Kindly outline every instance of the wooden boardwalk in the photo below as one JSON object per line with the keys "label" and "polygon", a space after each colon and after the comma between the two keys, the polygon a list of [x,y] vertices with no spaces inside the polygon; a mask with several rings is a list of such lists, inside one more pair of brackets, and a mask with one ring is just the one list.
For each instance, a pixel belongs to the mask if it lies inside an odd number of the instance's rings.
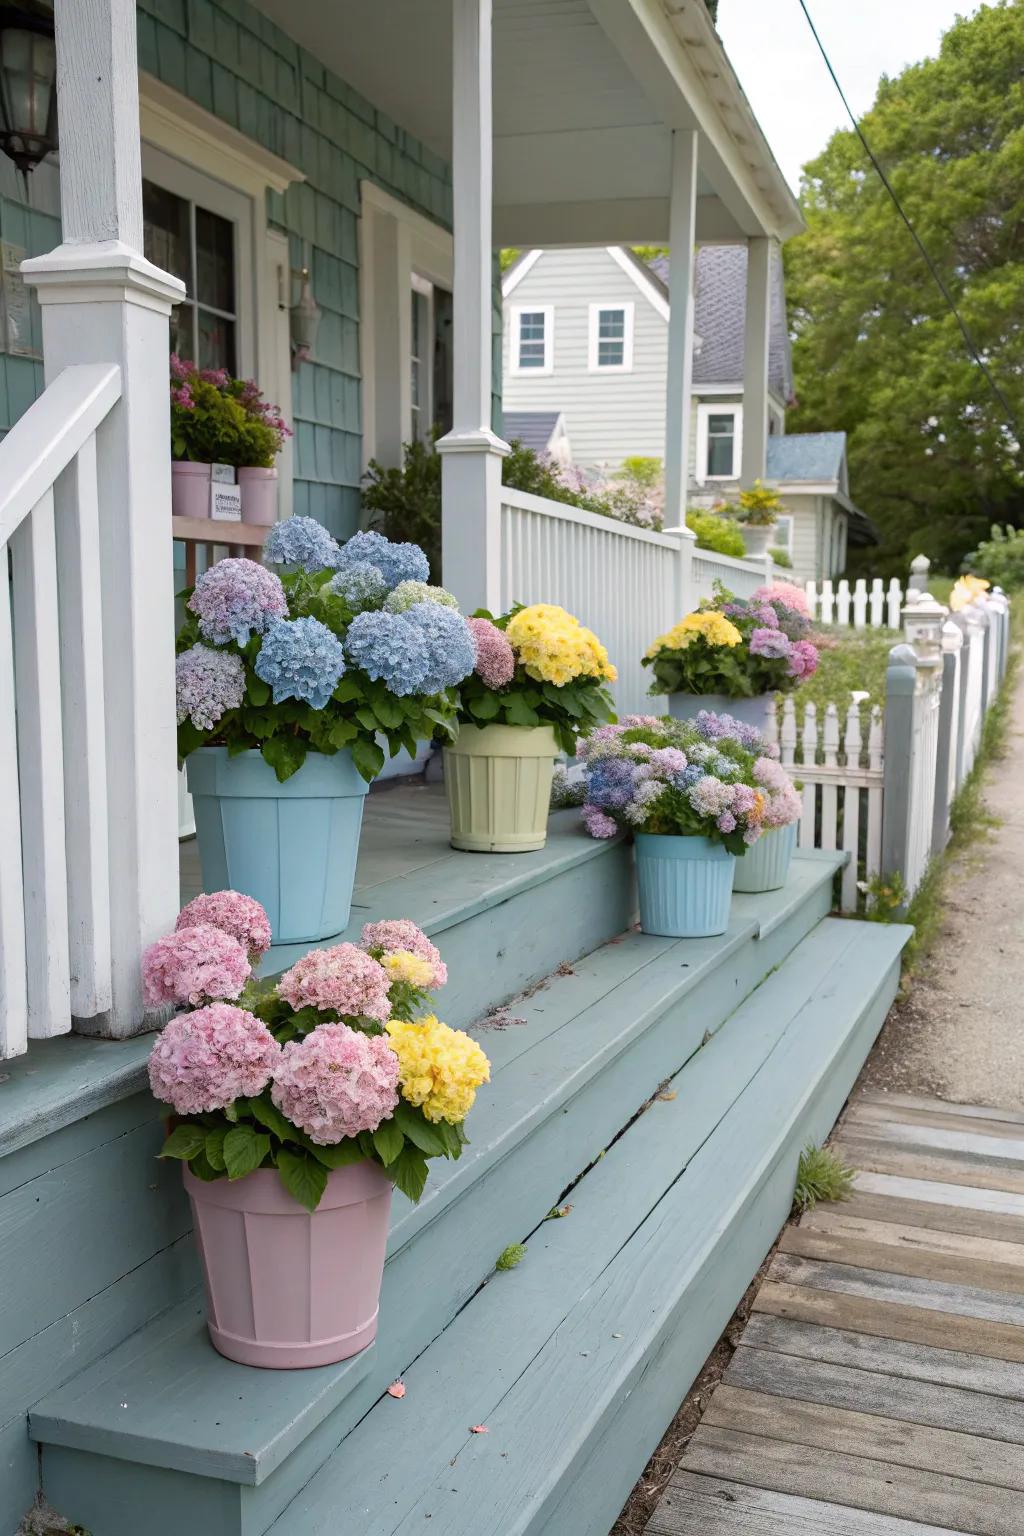
{"label": "wooden boardwalk", "polygon": [[985,1536],[1024,1536],[1024,1114],[893,1095],[868,1095],[855,1100],[836,1135],[836,1146],[859,1171],[855,1195],[846,1203],[820,1206],[786,1231],[737,1350],[647,1530],[647,1536],[937,1536],[951,1532]]}

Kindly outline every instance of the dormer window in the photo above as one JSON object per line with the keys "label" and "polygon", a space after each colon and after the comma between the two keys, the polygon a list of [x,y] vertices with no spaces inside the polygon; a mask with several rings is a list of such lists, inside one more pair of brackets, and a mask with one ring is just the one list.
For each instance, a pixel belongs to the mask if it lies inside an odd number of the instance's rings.
{"label": "dormer window", "polygon": [[633,362],[633,329],[634,307],[632,303],[592,304],[589,311],[589,332],[588,367],[591,372],[621,373],[631,371]]}
{"label": "dormer window", "polygon": [[553,309],[550,305],[514,308],[512,372],[517,374],[532,375],[550,374],[553,370]]}

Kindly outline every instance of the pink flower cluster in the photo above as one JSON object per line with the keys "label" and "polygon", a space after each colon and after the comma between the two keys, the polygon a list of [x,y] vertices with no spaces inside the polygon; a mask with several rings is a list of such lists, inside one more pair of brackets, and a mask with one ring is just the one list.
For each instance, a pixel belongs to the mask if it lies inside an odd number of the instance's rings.
{"label": "pink flower cluster", "polygon": [[254,561],[242,558],[227,558],[216,563],[199,577],[187,606],[198,618],[200,631],[206,639],[215,645],[222,645],[233,639],[240,646],[245,645],[252,633],[263,634],[274,621],[288,616],[287,600],[279,577]]}
{"label": "pink flower cluster", "polygon": [[267,952],[272,942],[271,928],[265,909],[254,898],[232,890],[198,895],[182,909],[176,921],[176,931],[201,925],[210,925],[230,935],[242,945],[253,964]]}
{"label": "pink flower cluster", "polygon": [[810,610],[804,590],[795,584],[780,581],[758,587],[751,596],[751,601],[780,601],[788,608],[804,617],[810,618]]}
{"label": "pink flower cluster", "polygon": [[432,988],[440,988],[446,984],[448,977],[447,968],[438,950],[416,924],[407,919],[396,919],[366,924],[362,930],[361,943],[364,949],[389,954],[405,951],[411,953],[428,962],[433,968]]}
{"label": "pink flower cluster", "polygon": [[368,1036],[341,1023],[323,1023],[302,1039],[286,1043],[275,1071],[271,1097],[280,1112],[319,1145],[333,1145],[362,1131],[374,1131],[397,1108],[399,1061],[386,1036]]}
{"label": "pink flower cluster", "polygon": [[807,640],[797,640],[792,643],[790,653],[788,658],[790,674],[799,677],[809,677],[817,670],[819,659],[819,647]]}
{"label": "pink flower cluster", "polygon": [[597,806],[585,803],[581,809],[581,815],[588,832],[593,838],[604,839],[615,836],[619,829],[615,821]]}
{"label": "pink flower cluster", "polygon": [[238,1097],[260,1095],[277,1068],[282,1050],[267,1027],[250,1012],[225,1002],[215,1002],[203,1008],[174,1017],[157,1038],[148,1062],[149,1080],[156,1099],[171,1105],[178,1115],[189,1116],[226,1108]]}
{"label": "pink flower cluster", "polygon": [[200,923],[176,931],[150,945],[141,957],[144,1001],[151,1007],[169,1003],[196,1007],[211,999],[238,998],[251,972],[250,964],[242,944],[229,934],[207,923]]}
{"label": "pink flower cluster", "polygon": [[764,790],[767,801],[761,823],[766,828],[776,828],[789,825],[797,820],[802,813],[802,801],[787,772],[778,761],[764,755],[755,761],[753,772],[755,777]]}
{"label": "pink flower cluster", "polygon": [[472,634],[476,652],[475,670],[487,687],[496,689],[504,686],[511,681],[515,670],[515,656],[512,646],[502,631],[485,618],[468,618],[466,622]]}
{"label": "pink flower cluster", "polygon": [[378,961],[353,944],[345,942],[326,949],[310,951],[279,979],[277,993],[296,1011],[310,1005],[322,1011],[330,1010],[349,1017],[365,1017],[384,1022],[390,1018],[389,977]]}

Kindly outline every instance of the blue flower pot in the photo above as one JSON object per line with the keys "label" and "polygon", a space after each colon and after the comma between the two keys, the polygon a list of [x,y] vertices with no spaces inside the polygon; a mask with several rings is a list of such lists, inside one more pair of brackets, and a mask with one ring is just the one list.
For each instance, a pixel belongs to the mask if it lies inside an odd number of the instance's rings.
{"label": "blue flower pot", "polygon": [[717,694],[698,695],[682,692],[669,694],[669,714],[675,719],[694,720],[700,711],[705,710],[718,714],[728,714],[745,724],[751,725],[764,732],[769,702],[774,696],[768,693],[748,698],[732,698]]}
{"label": "blue flower pot", "polygon": [[736,864],[733,890],[744,893],[761,893],[780,889],[785,885],[797,839],[797,822],[787,826],[766,831]]}
{"label": "blue flower pot", "polygon": [[704,837],[638,834],[635,838],[641,929],[647,934],[683,938],[705,937],[723,933],[728,925],[736,859],[722,844]]}
{"label": "blue flower pot", "polygon": [[203,747],[187,757],[188,786],[193,802],[204,890],[234,889],[259,900],[267,911],[275,944],[315,942],[338,934],[348,926],[363,811],[368,785],[359,774],[348,750],[329,756],[310,751],[302,767],[282,784],[257,750],[231,757],[224,747]]}

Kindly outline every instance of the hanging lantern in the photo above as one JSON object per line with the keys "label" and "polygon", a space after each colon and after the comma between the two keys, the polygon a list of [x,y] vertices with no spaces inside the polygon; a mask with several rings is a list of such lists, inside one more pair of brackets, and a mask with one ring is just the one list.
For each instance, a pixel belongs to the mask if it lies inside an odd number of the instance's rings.
{"label": "hanging lantern", "polygon": [[310,356],[315,346],[321,318],[321,311],[313,295],[308,268],[302,268],[298,275],[301,283],[299,302],[290,308],[290,330],[292,349],[292,365],[293,371]]}
{"label": "hanging lantern", "polygon": [[0,6],[0,147],[26,175],[57,147],[56,55],[52,18],[39,10],[12,6]]}

